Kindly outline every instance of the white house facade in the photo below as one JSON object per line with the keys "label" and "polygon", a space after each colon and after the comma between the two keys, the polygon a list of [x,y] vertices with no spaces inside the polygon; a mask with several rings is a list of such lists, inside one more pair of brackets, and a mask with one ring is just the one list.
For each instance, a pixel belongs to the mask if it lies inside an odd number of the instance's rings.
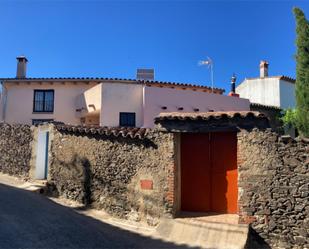
{"label": "white house facade", "polygon": [[262,105],[278,107],[282,109],[294,108],[296,103],[295,98],[295,79],[285,76],[268,76],[268,63],[265,61],[261,61],[260,66],[260,78],[247,78],[240,84],[236,88],[236,93],[242,98],[249,99],[251,103],[261,104]]}

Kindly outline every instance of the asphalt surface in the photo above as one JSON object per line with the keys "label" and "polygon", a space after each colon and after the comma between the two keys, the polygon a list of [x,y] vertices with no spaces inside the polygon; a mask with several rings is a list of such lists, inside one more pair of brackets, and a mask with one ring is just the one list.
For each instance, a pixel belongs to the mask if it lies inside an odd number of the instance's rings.
{"label": "asphalt surface", "polygon": [[175,244],[139,235],[110,225],[103,222],[78,213],[70,208],[62,206],[53,202],[47,198],[38,194],[9,186],[0,184],[0,248],[45,248],[70,248],[74,249],[83,248],[162,248],[187,248]]}

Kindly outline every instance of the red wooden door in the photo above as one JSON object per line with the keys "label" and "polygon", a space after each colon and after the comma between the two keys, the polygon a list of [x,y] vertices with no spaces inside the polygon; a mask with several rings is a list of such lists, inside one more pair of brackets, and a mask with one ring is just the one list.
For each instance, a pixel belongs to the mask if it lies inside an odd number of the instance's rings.
{"label": "red wooden door", "polygon": [[237,199],[238,195],[237,184],[237,144],[236,133],[230,132],[222,132],[218,133],[182,134],[181,139],[181,210],[186,211],[230,213],[237,213]]}
{"label": "red wooden door", "polygon": [[209,133],[199,134],[187,134],[183,133],[181,137],[181,209],[184,211],[205,211],[210,209],[210,178],[209,171],[210,161],[209,152],[210,148],[209,139]]}
{"label": "red wooden door", "polygon": [[223,213],[237,213],[238,186],[237,163],[237,140],[236,133],[232,132],[218,132],[216,133],[211,133],[211,165],[212,173],[211,171],[212,187],[212,198],[211,202],[212,210],[216,212]]}

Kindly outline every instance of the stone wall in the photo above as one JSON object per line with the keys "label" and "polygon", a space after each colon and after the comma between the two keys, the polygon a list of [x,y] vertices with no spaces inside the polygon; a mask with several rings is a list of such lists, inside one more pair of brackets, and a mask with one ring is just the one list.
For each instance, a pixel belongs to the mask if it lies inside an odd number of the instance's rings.
{"label": "stone wall", "polygon": [[[36,138],[38,129],[49,129],[50,135],[48,186],[51,193],[103,209],[109,213],[116,216],[137,221],[142,220],[154,225],[158,222],[158,218],[163,215],[173,216],[180,209],[180,186],[176,179],[180,174],[179,151],[179,137],[180,129],[174,133],[163,130],[147,130],[139,128],[131,128],[127,130],[120,128],[84,128],[67,126],[63,131],[56,125],[49,125],[38,127],[30,127],[26,125],[10,125],[1,123],[0,128],[0,172],[29,179],[30,164],[34,172],[35,158]],[[260,128],[249,129],[236,127],[238,131],[238,160],[239,214],[241,223],[251,223],[255,232],[271,245],[276,248],[309,248],[309,142],[304,139],[295,140],[290,138],[280,136],[269,129]],[[197,122],[193,127],[200,129]],[[201,126],[208,129],[204,122]]]}
{"label": "stone wall", "polygon": [[309,172],[309,142],[301,139],[297,140],[281,137],[269,130],[261,131],[255,129],[250,132],[242,130],[238,135],[239,186],[239,203],[240,221],[244,223],[252,223],[252,228],[267,242],[274,247],[283,248],[309,248]]}
{"label": "stone wall", "polygon": [[253,111],[257,111],[264,114],[267,118],[268,116],[270,126],[273,130],[280,134],[284,134],[283,122],[281,120],[282,114],[282,110],[279,108],[274,106],[270,106],[258,104],[255,104],[251,103],[250,106],[250,110]]}
{"label": "stone wall", "polygon": [[24,178],[28,178],[29,174],[29,164],[31,157],[31,152],[32,132],[30,126],[26,125],[11,125],[3,123],[0,123],[0,172],[7,174]]}
{"label": "stone wall", "polygon": [[81,134],[54,129],[51,151],[49,174],[49,188],[52,192],[73,200],[92,205],[97,208],[101,208],[111,214],[124,218],[136,220],[145,220],[150,224],[155,225],[161,215],[165,213],[170,215],[173,211],[173,198],[171,198],[167,178],[174,165],[174,138],[173,134],[159,132],[148,130],[144,138],[136,138],[108,135],[90,134]]}

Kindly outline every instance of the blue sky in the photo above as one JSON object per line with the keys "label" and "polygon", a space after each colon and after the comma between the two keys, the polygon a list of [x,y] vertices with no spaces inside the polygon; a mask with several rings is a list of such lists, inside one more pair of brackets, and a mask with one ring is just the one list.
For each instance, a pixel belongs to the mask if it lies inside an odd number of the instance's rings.
{"label": "blue sky", "polygon": [[0,2],[1,13],[0,18],[0,77],[15,77],[16,69],[16,56],[23,54],[29,59],[28,77],[104,77],[135,78],[136,68],[154,68],[156,80],[195,83],[210,85],[210,76],[208,68],[198,66],[198,61],[209,56],[214,60],[214,70],[215,86],[229,90],[229,82],[232,74],[236,72],[238,84],[246,77],[258,77],[259,61],[264,58],[270,62],[270,75],[284,75],[295,77],[295,21],[291,9],[298,5],[309,17],[309,5],[307,1],[170,1],[24,1],[1,1]]}

